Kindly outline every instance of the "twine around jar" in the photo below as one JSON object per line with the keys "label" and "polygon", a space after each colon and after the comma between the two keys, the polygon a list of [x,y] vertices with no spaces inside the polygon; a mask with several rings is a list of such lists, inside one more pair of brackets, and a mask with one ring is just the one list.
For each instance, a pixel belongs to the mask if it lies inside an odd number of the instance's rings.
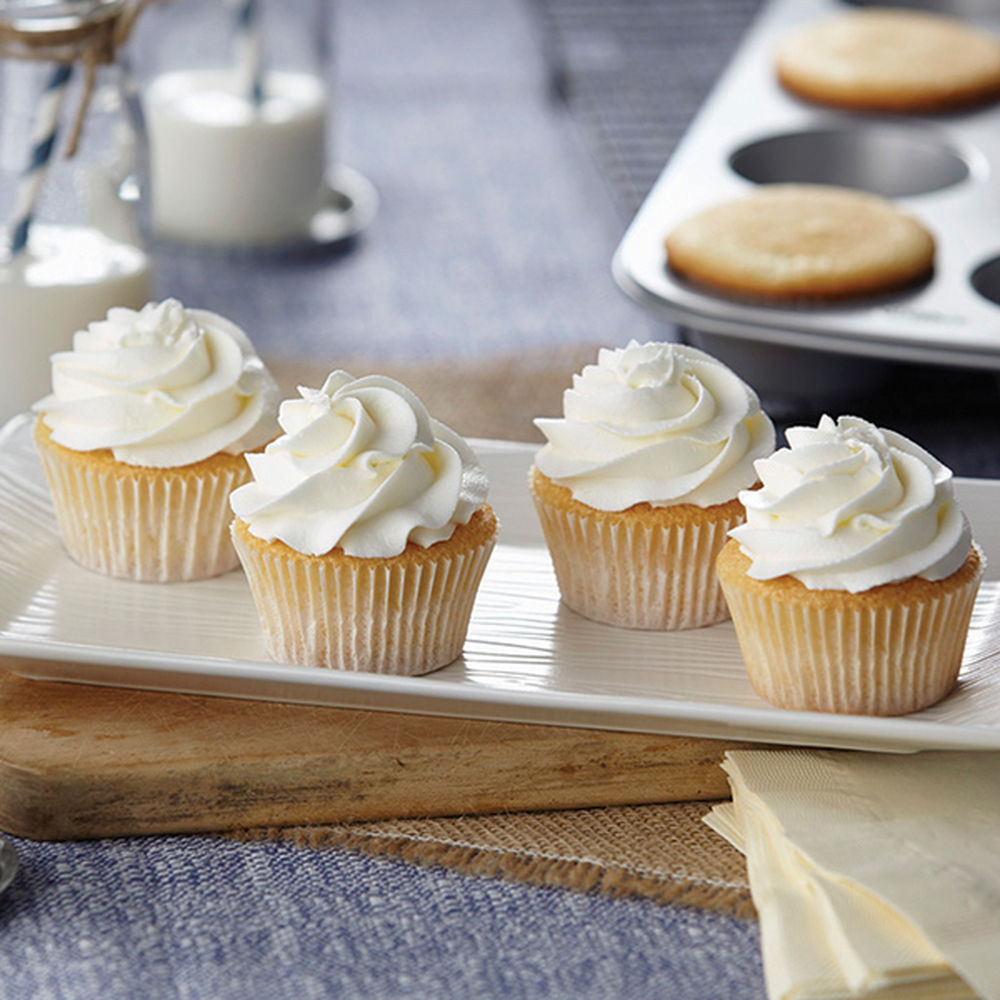
{"label": "twine around jar", "polygon": [[0,14],[0,57],[71,64],[82,63],[84,71],[83,90],[64,153],[70,159],[77,150],[84,122],[96,81],[98,66],[114,63],[118,51],[128,39],[141,12],[156,0],[122,0],[70,25],[64,24],[70,18],[64,18],[61,25],[47,27],[37,19],[32,23],[30,17],[17,21],[5,20]]}

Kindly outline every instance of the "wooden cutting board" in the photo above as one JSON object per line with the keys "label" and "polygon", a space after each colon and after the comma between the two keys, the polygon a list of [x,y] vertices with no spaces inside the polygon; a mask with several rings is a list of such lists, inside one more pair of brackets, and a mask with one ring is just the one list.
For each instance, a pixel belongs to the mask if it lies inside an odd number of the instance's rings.
{"label": "wooden cutting board", "polygon": [[48,840],[163,833],[230,830],[238,828],[724,798],[730,793],[719,763],[726,749],[748,744],[534,725],[476,721],[149,692],[27,680],[0,672],[0,828],[19,837]]}

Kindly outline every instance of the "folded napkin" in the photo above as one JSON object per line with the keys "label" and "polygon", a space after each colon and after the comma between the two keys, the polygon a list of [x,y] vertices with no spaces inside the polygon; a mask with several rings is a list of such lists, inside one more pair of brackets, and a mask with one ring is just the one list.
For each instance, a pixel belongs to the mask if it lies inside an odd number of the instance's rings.
{"label": "folded napkin", "polygon": [[751,892],[760,917],[762,952],[770,1000],[834,1000],[842,997],[957,998],[978,997],[1000,1000],[1000,753],[937,752],[905,755],[803,750],[728,751],[723,765],[729,776],[734,801],[716,806],[704,821],[746,854]]}

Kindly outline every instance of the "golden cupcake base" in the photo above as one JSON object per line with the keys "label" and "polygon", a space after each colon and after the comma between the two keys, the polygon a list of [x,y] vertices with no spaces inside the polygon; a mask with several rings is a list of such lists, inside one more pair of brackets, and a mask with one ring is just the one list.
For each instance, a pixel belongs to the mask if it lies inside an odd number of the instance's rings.
{"label": "golden cupcake base", "polygon": [[34,433],[35,443],[52,497],[59,534],[70,557],[85,568],[109,576],[148,582],[183,582],[216,576],[236,568],[238,561],[227,531],[232,517],[228,501],[230,492],[250,479],[250,469],[243,454],[218,453],[198,463],[172,468],[151,468],[128,465],[116,460],[109,449],[78,452],[56,444],[43,420],[37,420]]}
{"label": "golden cupcake base", "polygon": [[900,715],[926,708],[944,698],[956,684],[976,593],[984,571],[984,560],[977,546],[972,547],[964,564],[953,575],[936,582],[916,577],[855,594],[834,590],[811,590],[789,575],[773,580],[754,580],[746,574],[752,562],[731,539],[719,555],[717,566],[752,686],[765,700],[781,708],[880,716]]}
{"label": "golden cupcake base", "polygon": [[426,548],[410,543],[401,555],[390,558],[351,557],[337,549],[320,556],[303,555],[279,541],[264,541],[251,534],[245,521],[238,518],[231,525],[232,540],[244,568],[263,628],[268,652],[276,662],[384,674],[420,675],[452,663],[462,652],[476,593],[495,541],[499,524],[491,508],[484,504],[466,525],[458,525],[451,538]]}
{"label": "golden cupcake base", "polygon": [[595,621],[627,628],[654,630],[680,630],[708,625],[730,617],[715,572],[715,559],[726,540],[728,530],[744,521],[744,509],[738,500],[703,508],[688,504],[655,507],[641,503],[623,511],[609,512],[597,510],[575,500],[568,490],[533,467],[531,475],[531,490],[564,603],[576,612]]}

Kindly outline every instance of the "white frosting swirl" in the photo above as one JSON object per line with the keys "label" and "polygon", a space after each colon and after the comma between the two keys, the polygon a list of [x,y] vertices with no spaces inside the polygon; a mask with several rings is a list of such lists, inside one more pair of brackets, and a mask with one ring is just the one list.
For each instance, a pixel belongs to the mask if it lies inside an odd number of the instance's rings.
{"label": "white frosting swirl", "polygon": [[745,524],[729,531],[753,563],[747,574],[756,579],[770,579],[788,574],[810,588],[844,590],[854,593],[917,576],[931,580],[944,579],[963,565],[970,548],[972,532],[955,499],[951,471],[907,438],[856,417],[842,416],[836,422],[824,415],[816,428],[794,427],[785,432],[789,445],[755,464],[764,487],[739,494],[748,514]]}
{"label": "white frosting swirl", "polygon": [[255,480],[232,492],[231,507],[253,535],[268,541],[278,539],[303,554],[322,555],[339,546],[347,555],[386,558],[400,554],[410,541],[425,547],[451,537],[457,524],[466,523],[487,499],[487,478],[470,447],[453,431],[429,416],[423,404],[408,388],[385,376],[370,376],[356,379],[341,370],[330,374],[321,389],[299,388],[301,399],[284,400],[279,409],[279,424],[285,433],[270,443],[264,452],[247,455]]}
{"label": "white frosting swirl", "polygon": [[534,461],[542,474],[570,489],[574,498],[594,508],[607,511],[623,510],[643,501],[660,507],[683,502],[705,507],[734,499],[739,490],[757,481],[752,461],[773,451],[775,435],[771,420],[762,412],[756,393],[728,368],[699,349],[670,343],[638,343],[634,340],[624,349],[601,349],[596,365],[586,366],[563,396],[564,419],[536,419],[536,424],[548,440]]}
{"label": "white frosting swirl", "polygon": [[122,307],[110,309],[105,320],[95,322],[73,336],[73,349],[52,355],[52,393],[33,405],[56,442],[78,452],[109,448],[117,460],[130,465],[163,468],[192,464],[220,452],[237,453],[263,445],[273,435],[278,393],[275,382],[258,357],[245,333],[235,324],[209,311],[185,309],[176,299],[168,299],[158,304],[151,302],[138,311]]}

